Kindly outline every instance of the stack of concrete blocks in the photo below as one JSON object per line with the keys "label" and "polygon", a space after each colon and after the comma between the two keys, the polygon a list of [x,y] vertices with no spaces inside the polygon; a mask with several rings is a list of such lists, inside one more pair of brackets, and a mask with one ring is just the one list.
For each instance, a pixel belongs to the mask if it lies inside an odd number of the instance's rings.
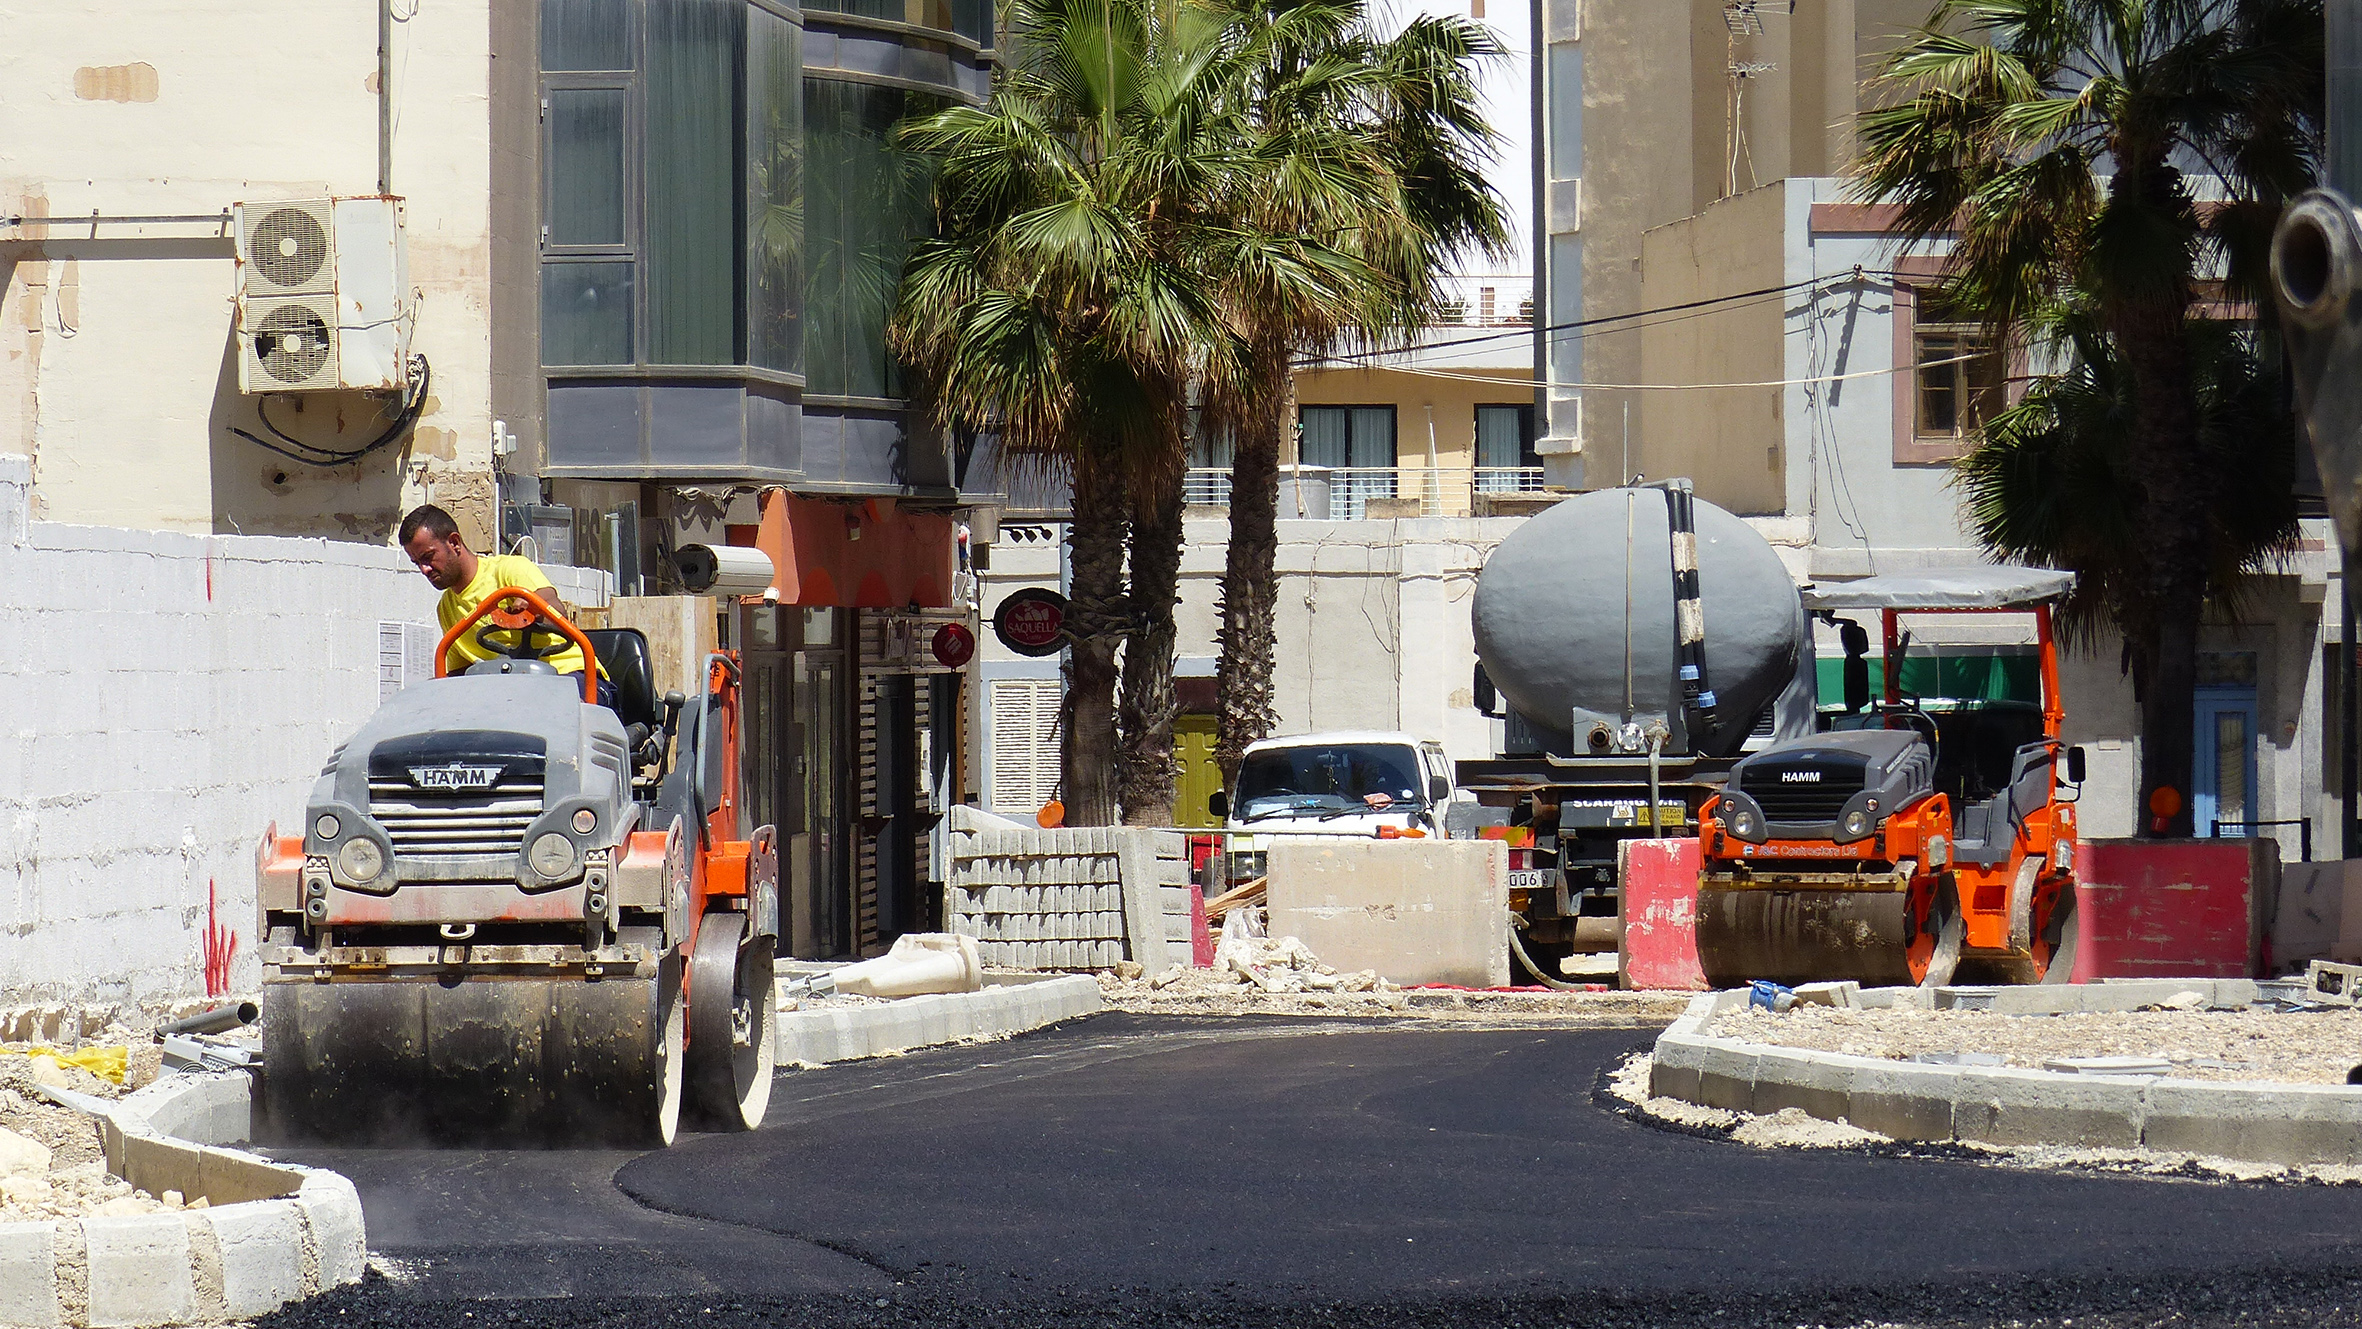
{"label": "stack of concrete blocks", "polygon": [[1114,827],[1080,828],[1029,828],[963,806],[952,812],[945,916],[951,931],[977,938],[983,962],[993,968],[1085,971],[1109,968],[1124,960],[1136,961],[1150,975],[1189,961],[1191,904],[1184,839],[1177,833]]}

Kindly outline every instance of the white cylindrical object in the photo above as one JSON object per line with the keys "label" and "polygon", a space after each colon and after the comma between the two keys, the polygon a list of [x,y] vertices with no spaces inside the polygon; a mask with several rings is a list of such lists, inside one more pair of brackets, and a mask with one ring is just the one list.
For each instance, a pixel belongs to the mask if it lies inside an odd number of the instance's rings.
{"label": "white cylindrical object", "polygon": [[769,556],[759,549],[735,545],[713,546],[698,544],[682,546],[676,553],[675,562],[683,584],[692,592],[728,596],[776,596],[774,568]]}
{"label": "white cylindrical object", "polygon": [[886,956],[833,970],[837,992],[886,998],[936,993],[973,992],[982,986],[982,966],[974,938],[962,935],[940,934],[907,934],[897,940]]}

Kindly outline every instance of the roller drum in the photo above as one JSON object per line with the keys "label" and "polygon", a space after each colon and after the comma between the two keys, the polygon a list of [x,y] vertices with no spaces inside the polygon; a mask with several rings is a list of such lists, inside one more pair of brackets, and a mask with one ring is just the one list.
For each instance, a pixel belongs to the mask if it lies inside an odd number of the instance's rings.
{"label": "roller drum", "polygon": [[269,984],[264,1004],[265,1112],[274,1135],[355,1143],[402,1141],[657,1144],[665,1078],[666,991],[678,991],[678,965],[668,965],[670,986],[653,973],[591,981],[576,979],[475,978],[446,986],[438,980]]}
{"label": "roller drum", "polygon": [[1805,982],[1855,980],[1866,986],[1911,985],[1909,896],[1892,890],[1779,889],[1735,886],[1710,880],[1701,884],[1696,919],[1696,944],[1702,969],[1713,986],[1725,989],[1761,979],[1792,985]]}

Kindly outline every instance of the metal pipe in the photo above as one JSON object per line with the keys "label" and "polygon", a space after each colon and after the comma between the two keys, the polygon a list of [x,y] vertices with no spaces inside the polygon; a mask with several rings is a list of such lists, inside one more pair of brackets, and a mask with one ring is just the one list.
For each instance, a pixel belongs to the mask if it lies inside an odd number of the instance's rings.
{"label": "metal pipe", "polygon": [[221,1033],[254,1022],[260,1013],[257,1004],[248,1000],[226,1005],[162,1025],[154,1033],[159,1041],[168,1036]]}
{"label": "metal pipe", "polygon": [[2350,580],[2341,573],[2342,632],[2338,652],[2340,723],[2339,747],[2341,780],[2340,857],[2346,859],[2362,858],[2362,798],[2358,798],[2358,786],[2362,786],[2362,695],[2362,643],[2357,643],[2355,601]]}
{"label": "metal pipe", "polygon": [[85,225],[89,226],[127,224],[214,224],[226,227],[231,218],[230,210],[224,209],[216,213],[143,215],[91,213],[87,215],[49,216],[19,214],[0,217],[0,226],[19,228],[30,225]]}
{"label": "metal pipe", "polygon": [[1648,815],[1649,839],[1661,838],[1660,813],[1661,758],[1663,746],[1670,733],[1662,726],[1652,726],[1649,732],[1650,741],[1649,756],[1649,810]]}
{"label": "metal pipe", "polygon": [[392,28],[392,0],[380,0],[377,9],[378,45],[377,92],[378,96],[378,170],[377,189],[381,196],[391,196],[392,110],[390,83],[392,72],[391,46]]}

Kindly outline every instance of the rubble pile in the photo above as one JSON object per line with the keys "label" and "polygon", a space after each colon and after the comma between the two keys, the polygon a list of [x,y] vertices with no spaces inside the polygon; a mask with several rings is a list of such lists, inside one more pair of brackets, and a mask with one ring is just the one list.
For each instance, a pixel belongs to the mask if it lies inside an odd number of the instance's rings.
{"label": "rubble pile", "polygon": [[1096,975],[1108,1009],[1142,1014],[1227,1016],[1244,1015],[1347,1016],[1398,1018],[1481,1027],[1662,1024],[1678,1015],[1692,994],[1624,991],[1566,992],[1404,988],[1369,970],[1344,974],[1325,964],[1296,937],[1265,937],[1261,907],[1244,907],[1228,912],[1211,968],[1175,967],[1145,978],[1139,964],[1127,961]]}
{"label": "rubble pile", "polygon": [[[87,1114],[40,1099],[34,1058],[0,1056],[0,1223],[147,1213],[207,1205],[202,1198],[186,1205],[178,1192],[168,1191],[160,1197],[141,1192],[107,1171],[97,1122]],[[97,1076],[86,1077],[111,1093],[114,1086]]]}

